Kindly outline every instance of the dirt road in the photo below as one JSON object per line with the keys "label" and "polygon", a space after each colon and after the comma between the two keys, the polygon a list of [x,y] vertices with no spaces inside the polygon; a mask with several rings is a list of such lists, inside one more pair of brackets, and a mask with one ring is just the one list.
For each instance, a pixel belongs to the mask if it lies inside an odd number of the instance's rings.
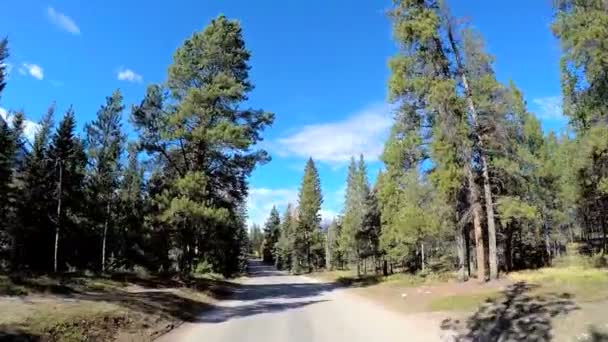
{"label": "dirt road", "polygon": [[235,295],[234,299],[222,302],[218,308],[202,314],[198,322],[188,323],[157,340],[163,342],[175,341],[236,342],[248,341],[279,342],[325,342],[346,341],[350,342],[391,341],[440,341],[439,332],[435,323],[416,320],[387,310],[367,300],[351,294],[345,289],[339,289],[334,284],[316,282],[306,277],[289,275],[252,260],[250,264],[250,276],[243,280],[243,285]]}

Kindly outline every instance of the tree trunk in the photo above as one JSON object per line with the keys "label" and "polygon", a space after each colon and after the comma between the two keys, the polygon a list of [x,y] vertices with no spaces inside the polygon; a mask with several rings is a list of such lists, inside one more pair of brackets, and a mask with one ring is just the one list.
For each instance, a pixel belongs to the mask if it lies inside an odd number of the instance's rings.
{"label": "tree trunk", "polygon": [[482,282],[486,281],[485,260],[485,251],[482,226],[481,223],[481,208],[478,200],[479,196],[477,187],[470,165],[467,169],[467,175],[469,190],[470,202],[472,207],[474,232],[476,248],[477,274],[477,279]]}
{"label": "tree trunk", "polygon": [[458,270],[458,280],[463,282],[468,280],[467,267],[466,265],[468,264],[466,248],[467,248],[465,241],[465,228],[461,229],[462,230],[457,230],[456,239],[456,245],[459,265]]}
{"label": "tree trunk", "polygon": [[102,253],[101,268],[102,272],[105,272],[106,247],[107,234],[109,221],[110,209],[110,202],[108,199],[106,209],[106,215],[104,223],[104,227],[102,241]]}
{"label": "tree trunk", "polygon": [[425,271],[425,256],[424,243],[421,243],[421,270],[424,271]]}
{"label": "tree trunk", "polygon": [[512,271],[513,270],[512,257],[512,238],[513,234],[512,230],[508,227],[507,228],[507,232],[505,240],[505,256],[506,268],[508,272]]}
{"label": "tree trunk", "polygon": [[383,274],[384,276],[388,276],[388,264],[387,260],[383,260]]}
{"label": "tree trunk", "polygon": [[58,271],[58,251],[59,243],[60,227],[61,217],[62,195],[62,186],[63,170],[62,161],[58,162],[59,172],[59,178],[57,196],[57,218],[55,234],[54,249],[54,260],[53,269],[55,273]]}
{"label": "tree trunk", "polygon": [[[485,203],[487,223],[489,252],[490,279],[498,279],[496,237],[496,232],[493,203],[492,197],[488,163],[483,146],[483,142],[479,133],[477,111],[467,77],[464,70],[464,66],[455,40],[453,35],[453,31],[451,25],[450,18],[446,18],[448,39],[452,49],[461,79],[467,103],[471,117],[472,132],[476,137],[479,147],[479,151],[482,170],[483,183]],[[483,268],[478,265],[478,270]]]}
{"label": "tree trunk", "polygon": [[482,168],[482,172],[484,184],[484,190],[486,209],[488,232],[489,265],[490,267],[490,279],[498,279],[498,263],[497,254],[496,231],[494,213],[493,202],[487,160],[482,150],[481,154]]}

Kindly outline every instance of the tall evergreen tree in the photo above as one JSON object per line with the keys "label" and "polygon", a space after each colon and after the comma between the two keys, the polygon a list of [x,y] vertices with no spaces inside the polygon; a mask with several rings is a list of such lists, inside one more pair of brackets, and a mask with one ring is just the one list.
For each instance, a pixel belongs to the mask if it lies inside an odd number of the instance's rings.
{"label": "tall evergreen tree", "polygon": [[362,154],[357,163],[353,156],[349,165],[347,179],[344,207],[343,219],[339,239],[340,252],[348,258],[350,262],[356,263],[358,274],[360,271],[360,264],[364,251],[365,240],[367,240],[365,233],[367,227],[364,227],[364,220],[366,212],[366,202],[370,194],[369,184],[367,178],[367,170]]}
{"label": "tall evergreen tree", "polygon": [[116,244],[118,248],[117,253],[123,267],[130,268],[136,264],[147,265],[148,261],[143,254],[144,247],[146,246],[145,236],[147,232],[144,229],[144,216],[146,208],[146,203],[149,199],[146,195],[144,191],[145,184],[144,179],[144,170],[138,159],[138,152],[135,145],[129,145],[128,152],[127,164],[122,172],[116,201],[117,201],[116,211],[118,234],[117,238],[120,242]]}
{"label": "tall evergreen tree", "polygon": [[101,269],[103,273],[106,269],[106,255],[108,230],[116,226],[116,222],[112,222],[112,214],[115,210],[117,201],[116,194],[119,185],[120,169],[120,158],[124,148],[125,137],[121,130],[121,115],[124,108],[120,91],[116,90],[111,96],[106,98],[106,103],[100,109],[95,120],[85,126],[89,163],[88,181],[94,205],[89,210],[98,212],[101,235]]}
{"label": "tall evergreen tree", "polygon": [[7,73],[7,69],[6,60],[9,56],[8,45],[8,40],[6,37],[1,40],[0,41],[0,97],[6,85]]}
{"label": "tall evergreen tree", "polygon": [[[82,143],[74,133],[75,127],[74,111],[70,108],[61,120],[53,137],[49,151],[49,157],[51,164],[55,189],[54,198],[56,209],[53,218],[55,224],[53,256],[53,271],[56,272],[69,261],[73,265],[84,267],[91,266],[89,260],[83,256],[90,250],[87,241],[87,233],[81,224],[84,198],[83,188],[86,163],[86,157]],[[63,245],[62,252],[60,252],[60,245]]]}
{"label": "tall evergreen tree", "polygon": [[49,270],[48,258],[40,258],[40,255],[49,256],[53,254],[53,224],[51,220],[55,201],[55,191],[53,174],[54,166],[49,156],[51,132],[53,125],[53,117],[56,105],[52,104],[47,112],[39,123],[39,129],[35,134],[31,149],[26,158],[23,174],[23,201],[19,210],[22,226],[16,237],[17,265],[29,267],[36,270]]}
{"label": "tall evergreen tree", "polygon": [[564,114],[570,117],[570,121],[577,134],[576,148],[579,156],[575,162],[577,189],[578,214],[585,229],[587,238],[592,239],[600,237],[603,252],[608,253],[608,145],[606,138],[608,134],[608,102],[606,96],[608,85],[608,52],[605,47],[608,42],[608,33],[605,29],[608,18],[605,1],[599,0],[576,1],[572,0],[559,0],[554,2],[556,13],[553,29],[555,35],[560,40],[563,52],[561,63],[563,102]]}
{"label": "tall evergreen tree", "polygon": [[262,256],[264,262],[274,264],[277,258],[275,250],[275,246],[277,243],[279,238],[281,221],[278,211],[274,205],[264,226],[264,234],[263,251]]}
{"label": "tall evergreen tree", "polygon": [[292,269],[292,265],[294,250],[294,234],[297,222],[294,209],[291,203],[288,203],[282,218],[280,228],[279,238],[276,245],[277,265],[278,269]]}
{"label": "tall evergreen tree", "polygon": [[237,265],[227,265],[223,262],[228,246],[232,246],[240,226],[238,209],[247,197],[247,177],[258,164],[270,160],[265,151],[251,149],[261,138],[260,132],[273,121],[273,114],[259,110],[240,108],[240,104],[247,100],[247,95],[253,88],[248,75],[250,53],[245,47],[240,26],[237,21],[232,21],[220,16],[201,32],[197,32],[176,51],[173,64],[169,69],[167,85],[174,105],[164,106],[162,88],[150,87],[142,104],[133,110],[133,122],[141,134],[142,146],[152,153],[158,153],[174,175],[173,181],[157,199],[159,206],[159,218],[171,227],[175,233],[174,245],[180,252],[180,271],[188,273],[195,259],[208,259],[217,271],[227,274],[235,271]]}
{"label": "tall evergreen tree", "polygon": [[[414,133],[405,139],[414,149],[422,143],[428,144],[428,153],[434,165],[429,178],[444,203],[449,205],[450,218],[446,221],[454,228],[457,242],[461,277],[464,278],[465,260],[465,240],[469,218],[473,225],[476,245],[478,279],[485,280],[485,246],[483,236],[481,201],[473,162],[474,152],[466,110],[466,106],[459,89],[460,79],[453,66],[443,20],[442,9],[437,1],[397,1],[391,13],[394,33],[400,48],[399,54],[391,59],[390,65],[392,73],[389,83],[390,98],[400,103],[400,111],[407,120],[406,128]],[[423,148],[421,152],[410,152],[407,156],[425,155]]]}
{"label": "tall evergreen tree", "polygon": [[263,240],[264,240],[263,234],[259,225],[255,224],[254,224],[250,227],[249,232],[249,240],[251,244],[251,249],[253,254],[259,257],[263,256],[262,255]]}
{"label": "tall evergreen tree", "polygon": [[298,198],[298,220],[294,236],[294,249],[299,265],[294,265],[297,272],[301,266],[308,268],[311,273],[315,266],[314,253],[313,248],[320,233],[321,216],[320,215],[321,205],[323,201],[321,191],[320,180],[319,175],[313,160],[309,158],[306,164]]}

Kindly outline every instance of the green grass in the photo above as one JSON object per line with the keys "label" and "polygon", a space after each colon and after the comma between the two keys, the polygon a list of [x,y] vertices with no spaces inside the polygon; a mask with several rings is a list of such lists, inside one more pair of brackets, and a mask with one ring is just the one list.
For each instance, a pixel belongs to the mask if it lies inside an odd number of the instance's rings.
{"label": "green grass", "polygon": [[501,295],[499,291],[494,291],[490,292],[486,292],[460,295],[444,296],[432,299],[428,306],[429,311],[472,311],[488,300],[496,299]]}
{"label": "green grass", "polygon": [[355,271],[351,270],[334,270],[314,273],[310,276],[329,282],[335,282],[343,286],[356,287],[362,287],[380,284],[388,286],[403,287],[414,287],[424,285],[429,285],[448,281],[454,278],[452,275],[447,273],[430,273],[422,275],[420,274],[398,273],[386,276],[370,274],[357,277]]}
{"label": "green grass", "polygon": [[551,292],[570,293],[579,301],[592,301],[608,299],[608,271],[601,269],[575,266],[571,267],[545,268],[533,270],[510,273],[509,278],[515,281],[522,281],[540,286],[537,291],[542,292]]}

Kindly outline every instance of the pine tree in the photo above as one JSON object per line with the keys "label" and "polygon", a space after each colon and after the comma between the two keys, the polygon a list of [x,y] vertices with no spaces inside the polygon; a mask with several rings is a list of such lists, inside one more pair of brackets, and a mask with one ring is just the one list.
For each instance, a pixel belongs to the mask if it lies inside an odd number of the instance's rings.
{"label": "pine tree", "polygon": [[[163,94],[162,88],[155,86],[150,87],[142,104],[133,110],[133,121],[140,134],[140,143],[142,147],[160,157],[172,182],[156,198],[159,210],[158,218],[173,229],[173,246],[179,250],[179,268],[184,273],[188,273],[196,259],[209,261],[217,271],[228,275],[239,267],[222,262],[237,244],[235,240],[241,227],[239,210],[247,195],[247,177],[257,165],[269,161],[268,155],[264,150],[252,148],[261,140],[261,131],[273,122],[273,114],[260,110],[240,108],[240,104],[247,100],[247,95],[253,88],[248,75],[250,53],[245,47],[240,26],[237,21],[232,21],[220,16],[201,32],[197,32],[176,51],[167,82],[169,94]],[[171,97],[172,106],[165,106],[163,99],[167,95]]]}
{"label": "pine tree", "polygon": [[605,1],[599,0],[578,1],[570,0],[555,1],[556,16],[553,25],[554,34],[560,40],[563,52],[561,63],[563,102],[564,114],[570,117],[570,121],[577,134],[576,147],[578,158],[574,161],[577,187],[578,213],[582,220],[587,240],[600,236],[603,254],[608,252],[608,144],[605,137],[608,136],[608,104],[606,100],[606,91],[608,83],[608,76],[605,71],[608,67],[608,51],[604,48],[608,41],[608,33],[605,28],[608,17]]}
{"label": "pine tree", "polygon": [[[86,242],[86,234],[79,222],[82,216],[84,197],[83,189],[86,159],[82,143],[74,133],[75,127],[74,111],[70,108],[66,113],[57,128],[52,140],[49,152],[53,176],[52,180],[55,186],[54,198],[56,209],[53,218],[55,224],[53,258],[53,271],[57,272],[62,265],[69,261],[72,265],[85,266],[90,266],[89,260],[78,256],[90,249]],[[60,252],[60,247],[63,243],[64,252]]]}
{"label": "pine tree", "polygon": [[11,206],[13,170],[13,164],[16,152],[16,142],[14,138],[13,130],[9,126],[7,122],[0,117],[0,223],[0,264],[9,259],[8,253],[11,248],[11,244],[12,237],[10,236]]}
{"label": "pine tree", "polygon": [[17,264],[37,270],[49,270],[48,258],[40,259],[40,255],[49,256],[53,254],[52,242],[53,238],[53,224],[50,219],[55,199],[53,195],[55,191],[53,175],[54,167],[49,155],[51,132],[53,125],[52,120],[56,106],[51,105],[39,124],[39,129],[35,135],[30,152],[26,157],[23,174],[23,201],[19,210],[22,226],[16,237]]}
{"label": "pine tree", "polygon": [[97,119],[85,126],[90,169],[88,176],[88,181],[93,205],[89,210],[98,212],[101,229],[101,269],[104,273],[106,269],[106,255],[108,232],[116,226],[115,222],[111,222],[116,206],[117,199],[115,194],[119,185],[120,167],[120,159],[124,146],[125,137],[121,130],[121,115],[124,108],[120,91],[116,90],[111,96],[106,98],[106,104],[101,107],[97,114]]}
{"label": "pine tree", "polygon": [[275,246],[278,242],[280,231],[280,227],[281,223],[278,211],[274,205],[264,226],[264,236],[262,257],[264,262],[274,264],[277,258],[276,257]]}
{"label": "pine tree", "polygon": [[368,239],[367,233],[369,227],[364,227],[364,221],[367,210],[366,204],[370,193],[369,184],[367,178],[367,170],[362,154],[356,163],[354,157],[351,160],[348,171],[343,218],[339,239],[340,252],[352,262],[356,262],[358,274],[360,273],[360,269],[362,258],[365,257]]}
{"label": "pine tree", "polygon": [[294,250],[294,234],[296,227],[297,221],[294,215],[294,209],[291,203],[288,203],[282,218],[280,227],[279,238],[276,245],[277,265],[278,269],[292,269],[292,265]]}
{"label": "pine tree", "polygon": [[[388,146],[396,146],[403,141],[409,152],[402,157],[396,156],[390,157],[397,162],[403,158],[409,174],[404,180],[417,179],[412,162],[421,162],[415,157],[428,155],[433,161],[433,167],[428,178],[435,189],[440,200],[446,205],[448,216],[445,221],[454,231],[457,243],[461,278],[465,279],[465,249],[468,226],[467,218],[471,217],[474,229],[479,279],[485,281],[485,251],[482,226],[482,210],[473,162],[474,152],[470,134],[465,102],[461,96],[462,92],[459,88],[460,79],[454,70],[451,59],[442,20],[442,10],[439,3],[432,1],[397,1],[391,15],[395,36],[401,51],[389,61],[392,73],[389,83],[389,93],[392,100],[400,102],[400,117],[404,117],[406,132],[413,132],[404,137],[397,135],[397,140]],[[387,183],[400,181],[395,176],[387,177]],[[394,200],[390,203],[400,203]]]}
{"label": "pine tree", "polygon": [[[317,239],[320,233],[320,226],[321,220],[320,213],[322,201],[321,187],[320,182],[319,175],[313,160],[309,158],[306,164],[298,198],[298,220],[294,236],[294,245],[295,255],[299,264],[306,267],[310,273],[315,268],[314,260],[314,253],[313,248],[316,243],[318,243]],[[294,265],[298,271],[300,266]]]}
{"label": "pine tree", "polygon": [[118,191],[116,211],[117,211],[117,226],[120,231],[117,237],[120,241],[119,246],[118,255],[122,260],[123,265],[130,269],[135,264],[146,264],[147,262],[141,252],[144,248],[146,243],[144,237],[146,233],[144,224],[146,203],[149,200],[144,192],[144,170],[138,159],[138,152],[134,144],[128,146],[128,159],[127,164],[122,173]]}
{"label": "pine tree", "polygon": [[260,257],[262,256],[263,239],[263,234],[258,224],[253,224],[250,229],[249,232],[249,239],[251,244],[251,248],[252,252],[255,256]]}
{"label": "pine tree", "polygon": [[1,40],[0,41],[0,97],[6,85],[7,75],[7,69],[6,60],[9,56],[8,45],[8,40],[6,37]]}

